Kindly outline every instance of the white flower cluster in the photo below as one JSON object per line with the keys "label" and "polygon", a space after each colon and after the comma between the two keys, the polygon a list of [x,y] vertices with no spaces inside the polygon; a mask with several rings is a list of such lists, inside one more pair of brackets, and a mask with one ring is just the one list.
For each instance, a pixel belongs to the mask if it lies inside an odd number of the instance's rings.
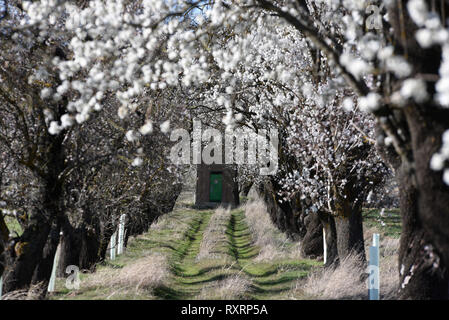
{"label": "white flower cluster", "polygon": [[[168,15],[186,9],[188,5],[182,6],[176,1],[142,1],[140,10],[129,11],[123,0],[113,0],[106,2],[99,0],[90,1],[89,6],[83,9],[64,1],[44,0],[33,2],[26,2],[24,7],[28,14],[22,23],[32,25],[37,23],[43,32],[59,27],[54,23],[64,21],[65,34],[72,34],[69,44],[73,54],[69,60],[53,59],[63,83],[53,90],[47,88],[41,91],[42,98],[60,99],[62,95],[72,92],[73,99],[68,106],[68,110],[74,117],[61,119],[62,124],[53,121],[49,130],[55,134],[76,122],[81,123],[89,119],[91,112],[102,110],[102,101],[107,91],[115,92],[122,106],[119,110],[119,116],[124,119],[129,113],[132,99],[142,94],[145,87],[155,90],[162,90],[169,85],[176,85],[181,77],[184,84],[199,83],[208,79],[208,64],[204,56],[200,55],[198,48],[207,40],[201,29],[197,32],[187,31],[177,27],[181,24],[180,19],[164,19]],[[170,53],[167,60],[155,59],[165,43]],[[150,133],[152,128],[147,124],[140,130],[144,133]],[[214,6],[214,12],[219,11],[219,6]]]}

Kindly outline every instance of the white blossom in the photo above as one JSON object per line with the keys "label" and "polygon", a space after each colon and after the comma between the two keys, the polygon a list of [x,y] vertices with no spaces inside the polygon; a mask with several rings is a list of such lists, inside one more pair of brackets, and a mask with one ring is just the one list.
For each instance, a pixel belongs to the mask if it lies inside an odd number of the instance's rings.
{"label": "white blossom", "polygon": [[168,120],[166,121],[165,121],[160,125],[160,129],[162,133],[166,133],[169,132],[170,128],[170,121]]}
{"label": "white blossom", "polygon": [[145,124],[141,127],[140,127],[139,131],[142,135],[146,135],[153,132],[153,124],[151,120],[147,120]]}

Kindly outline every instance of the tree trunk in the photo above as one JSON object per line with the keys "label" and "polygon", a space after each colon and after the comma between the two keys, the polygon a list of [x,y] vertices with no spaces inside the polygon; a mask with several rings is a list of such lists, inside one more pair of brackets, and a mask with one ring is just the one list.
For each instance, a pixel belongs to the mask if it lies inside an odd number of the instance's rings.
{"label": "tree trunk", "polygon": [[100,244],[99,253],[99,261],[104,261],[109,251],[108,252],[109,247],[109,243],[114,232],[115,232],[115,228],[110,224],[109,223],[105,226],[103,222],[102,227],[102,232]]}
{"label": "tree trunk", "polygon": [[99,260],[99,252],[100,246],[99,239],[99,235],[90,225],[89,227],[81,229],[81,244],[79,258],[79,269],[85,270],[94,271],[96,264]]}
{"label": "tree trunk", "polygon": [[338,265],[339,261],[338,251],[337,246],[337,233],[334,218],[330,215],[319,211],[318,215],[321,221],[321,223],[325,231],[326,237],[325,239],[326,243],[326,260],[325,267],[330,267]]}
{"label": "tree trunk", "polygon": [[10,243],[6,257],[7,263],[7,270],[5,273],[4,277],[3,292],[8,292],[20,289],[28,288],[30,284],[36,267],[39,263],[42,257],[42,253],[48,238],[52,221],[40,213],[33,213],[28,224],[19,240],[20,241]]}
{"label": "tree trunk", "polygon": [[5,255],[6,245],[9,239],[9,231],[4,219],[4,217],[1,211],[0,212],[0,277],[1,277],[4,271],[5,265]]}
{"label": "tree trunk", "polygon": [[5,256],[5,248],[6,246],[3,240],[3,239],[0,238],[0,277],[2,276],[5,269],[5,263],[6,265]]}
{"label": "tree trunk", "polygon": [[74,265],[78,266],[79,260],[79,250],[80,236],[76,229],[72,226],[67,216],[64,214],[61,220],[61,225],[62,235],[60,240],[61,246],[61,252],[57,272],[57,277],[67,277],[65,271],[68,265]]}
{"label": "tree trunk", "polygon": [[401,194],[401,210],[403,225],[403,233],[401,240],[399,263],[399,269],[401,273],[400,297],[406,299],[447,299],[449,279],[447,269],[449,258],[449,188],[442,179],[442,172],[435,172],[429,166],[432,155],[441,147],[441,137],[445,129],[449,127],[449,112],[445,110],[438,110],[430,106],[424,106],[424,109],[406,108],[405,113],[411,136],[411,145],[415,168],[411,168],[407,163],[403,163],[398,173],[398,177]]}
{"label": "tree trunk", "polygon": [[448,286],[447,273],[439,268],[434,270],[432,261],[427,261],[427,254],[425,248],[431,238],[423,228],[419,220],[418,211],[418,191],[410,181],[410,177],[404,170],[404,168],[398,168],[396,174],[399,184],[402,222],[402,229],[399,254],[399,275],[400,279],[399,296],[400,299],[412,299],[416,300],[433,299],[443,299],[447,298]]}
{"label": "tree trunk", "polygon": [[267,206],[267,210],[274,225],[281,231],[286,233],[289,238],[295,240],[300,240],[305,236],[306,230],[300,218],[301,218],[302,208],[299,199],[294,199],[287,202],[286,201],[280,202],[276,190],[281,189],[276,185],[275,181],[269,181],[260,184],[259,189],[259,193]]}
{"label": "tree trunk", "polygon": [[48,285],[50,279],[54,261],[55,255],[59,241],[60,226],[56,223],[54,223],[50,231],[48,239],[46,244],[43,250],[42,258],[36,268],[32,280],[32,284],[43,283],[43,287],[46,289]]}
{"label": "tree trunk", "polygon": [[323,226],[320,219],[319,215],[315,213],[310,213],[305,217],[304,222],[306,233],[304,237],[301,242],[301,252],[304,257],[315,258],[323,254]]}
{"label": "tree trunk", "polygon": [[[411,103],[392,115],[396,124],[402,125],[401,131],[404,136],[402,147],[403,154],[392,162],[401,162],[395,166],[401,197],[402,232],[399,256],[400,286],[399,296],[404,299],[448,299],[448,275],[446,270],[449,263],[449,188],[443,181],[441,171],[433,171],[430,167],[431,156],[441,148],[441,136],[449,126],[449,110],[435,105],[432,101],[435,94],[435,81],[426,81],[427,91],[430,95],[429,101],[419,105]],[[407,10],[403,10],[407,5],[407,0],[399,2],[392,2],[388,9],[389,21],[394,32],[394,39],[397,43],[396,50],[399,54],[406,52],[407,60],[413,67],[416,74],[438,75],[441,62],[441,47],[436,45],[428,48],[422,48],[417,42],[415,37],[403,37],[403,30],[408,30],[412,35],[418,28],[411,19]],[[435,14],[442,15],[441,9],[447,12],[448,7],[446,3],[442,1],[442,6],[435,6]],[[392,86],[398,85],[394,82]]]}
{"label": "tree trunk", "polygon": [[[400,284],[398,290],[398,298],[403,299],[424,300],[448,298],[448,276],[444,261],[435,249],[433,242],[435,233],[425,228],[421,217],[423,213],[420,208],[420,204],[427,198],[426,194],[438,194],[433,185],[428,183],[426,187],[419,187],[419,180],[435,179],[438,184],[443,183],[441,175],[431,171],[429,166],[430,158],[440,145],[442,131],[432,134],[428,131],[422,139],[414,138],[416,142],[421,141],[419,145],[414,145],[421,150],[413,150],[411,158],[421,158],[415,160],[415,169],[397,155],[391,148],[379,147],[379,153],[391,166],[394,170],[399,190],[402,228],[399,252],[399,263],[398,267]],[[422,133],[422,129],[417,129],[416,126],[426,126],[426,121],[433,121],[428,119],[415,120],[413,114],[409,109],[409,119],[415,128],[410,133],[414,136]],[[436,211],[436,217],[443,224],[447,222],[442,211]],[[441,195],[437,198],[433,198],[431,202],[446,202],[448,195]],[[444,190],[445,186],[440,185],[437,189]],[[434,204],[426,202],[431,209]],[[439,125],[433,125],[433,129],[437,129]],[[422,178],[423,173],[428,177]],[[421,175],[421,179],[416,178]]]}
{"label": "tree trunk", "polygon": [[96,229],[91,226],[84,225],[76,229],[72,227],[67,220],[66,224],[63,228],[63,235],[61,239],[61,254],[58,266],[58,270],[57,273],[58,277],[66,277],[65,270],[69,265],[75,265],[81,270],[95,271],[96,263],[100,261],[100,236]]}
{"label": "tree trunk", "polygon": [[342,259],[353,253],[359,255],[362,259],[366,260],[364,245],[362,214],[361,206],[345,200],[337,204],[336,207],[337,214],[333,217],[335,222],[337,242],[337,249],[339,258]]}

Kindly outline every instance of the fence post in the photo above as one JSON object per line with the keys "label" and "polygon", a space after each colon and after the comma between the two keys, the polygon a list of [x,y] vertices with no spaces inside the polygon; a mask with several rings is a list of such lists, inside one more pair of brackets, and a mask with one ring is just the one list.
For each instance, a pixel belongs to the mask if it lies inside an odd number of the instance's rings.
{"label": "fence post", "polygon": [[116,247],[117,243],[116,238],[117,232],[115,231],[112,235],[110,241],[110,258],[111,260],[115,260],[116,256]]}
{"label": "fence post", "polygon": [[324,226],[323,229],[323,256],[324,264],[326,264],[327,260],[327,249],[326,236],[326,232]]}
{"label": "fence post", "polygon": [[51,276],[48,287],[48,292],[54,292],[55,290],[56,273],[59,262],[61,247],[60,242],[57,247],[57,248],[54,259]]}
{"label": "fence post", "polygon": [[0,301],[2,297],[2,293],[3,281],[3,276],[1,276],[0,279]]}
{"label": "fence post", "polygon": [[121,254],[123,253],[124,239],[124,233],[125,221],[126,215],[124,214],[123,213],[120,217],[119,229],[118,238],[119,243],[118,246],[118,250],[117,254]]}
{"label": "fence post", "polygon": [[373,245],[369,247],[369,276],[368,280],[369,300],[379,300],[380,279],[379,268],[379,234],[373,234]]}

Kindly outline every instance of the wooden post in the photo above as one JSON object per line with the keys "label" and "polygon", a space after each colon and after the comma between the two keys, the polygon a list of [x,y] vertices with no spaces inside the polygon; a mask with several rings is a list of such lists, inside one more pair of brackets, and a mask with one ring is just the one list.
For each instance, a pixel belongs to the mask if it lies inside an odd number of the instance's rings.
{"label": "wooden post", "polygon": [[324,264],[326,264],[327,260],[327,249],[326,236],[326,232],[324,226],[323,229],[323,256]]}
{"label": "wooden post", "polygon": [[379,268],[379,234],[373,234],[373,246],[369,246],[369,276],[368,280],[369,300],[379,300],[380,279]]}
{"label": "wooden post", "polygon": [[49,283],[47,292],[54,292],[55,290],[56,273],[59,262],[61,247],[61,246],[59,243],[55,254],[54,261],[52,269],[51,277]]}
{"label": "wooden post", "polygon": [[117,243],[116,238],[117,232],[115,231],[111,237],[110,242],[110,258],[111,260],[115,260],[116,256],[116,249]]}
{"label": "wooden post", "polygon": [[125,220],[126,216],[127,215],[123,214],[120,216],[119,229],[118,238],[119,243],[118,246],[118,250],[117,254],[122,254],[123,252],[124,238],[124,234]]}

